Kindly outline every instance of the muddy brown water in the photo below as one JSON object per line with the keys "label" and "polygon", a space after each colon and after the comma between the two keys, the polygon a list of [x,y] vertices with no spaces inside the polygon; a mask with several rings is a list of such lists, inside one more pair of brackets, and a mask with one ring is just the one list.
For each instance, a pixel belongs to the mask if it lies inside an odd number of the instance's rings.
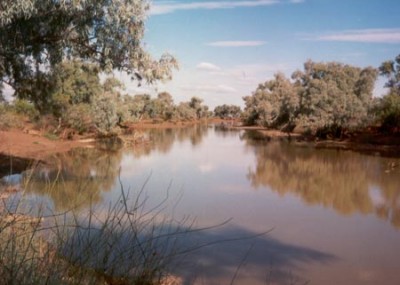
{"label": "muddy brown water", "polygon": [[[316,149],[310,146],[299,147],[286,142],[255,140],[245,131],[231,131],[212,126],[199,125],[186,128],[150,130],[144,134],[152,141],[144,146],[135,146],[122,150],[102,151],[94,149],[78,149],[58,156],[55,160],[56,169],[43,167],[37,170],[28,189],[28,195],[36,201],[42,197],[56,211],[62,211],[78,204],[81,211],[91,203],[104,207],[119,200],[121,192],[120,183],[134,195],[144,188],[150,208],[168,196],[167,203],[173,207],[162,215],[173,215],[178,220],[187,215],[196,219],[192,227],[212,226],[230,220],[227,225],[200,232],[183,243],[210,244],[191,253],[189,260],[173,272],[182,276],[187,284],[230,284],[234,277],[234,284],[332,284],[379,284],[400,285],[400,160],[395,158],[367,155],[349,151]],[[57,178],[59,182],[49,192],[45,185]],[[255,235],[268,231],[267,235]]]}

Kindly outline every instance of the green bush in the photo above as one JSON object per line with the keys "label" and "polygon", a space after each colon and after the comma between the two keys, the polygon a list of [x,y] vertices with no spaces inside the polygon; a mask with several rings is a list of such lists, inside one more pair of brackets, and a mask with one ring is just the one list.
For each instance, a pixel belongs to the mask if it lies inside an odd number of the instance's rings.
{"label": "green bush", "polygon": [[395,93],[391,93],[384,96],[381,100],[378,106],[378,116],[381,120],[381,129],[385,132],[389,132],[391,133],[400,131],[400,96]]}
{"label": "green bush", "polygon": [[13,104],[15,111],[18,114],[27,115],[31,120],[35,120],[38,119],[40,114],[33,104],[27,100],[23,99],[16,99]]}
{"label": "green bush", "polygon": [[116,99],[111,95],[113,94],[105,93],[96,97],[95,97],[92,103],[92,111],[91,109],[92,114],[93,122],[97,129],[100,133],[106,135],[111,133],[114,131],[119,118],[117,111]]}
{"label": "green bush", "polygon": [[21,116],[17,114],[12,110],[11,106],[1,103],[0,106],[0,129],[17,128],[22,128],[23,126],[23,121],[21,120]]}
{"label": "green bush", "polygon": [[83,284],[131,284],[156,285],[165,284],[171,277],[170,272],[182,255],[190,251],[191,247],[179,248],[180,243],[190,231],[190,224],[186,225],[184,221],[176,223],[173,218],[160,217],[159,209],[165,205],[160,205],[149,212],[145,205],[146,198],[139,194],[132,199],[126,195],[122,188],[122,193],[116,204],[103,209],[93,206],[86,210],[76,213],[69,211],[59,214],[47,215],[45,220],[40,210],[41,206],[37,207],[39,213],[31,216],[27,213],[26,201],[14,199],[16,204],[11,207],[0,208],[0,273],[2,284],[20,284],[25,285],[48,284],[74,285]]}
{"label": "green bush", "polygon": [[93,121],[91,117],[91,108],[89,104],[76,104],[78,105],[74,105],[70,106],[62,116],[62,118],[67,127],[69,127],[75,130],[80,134],[87,132],[90,128],[93,123]]}

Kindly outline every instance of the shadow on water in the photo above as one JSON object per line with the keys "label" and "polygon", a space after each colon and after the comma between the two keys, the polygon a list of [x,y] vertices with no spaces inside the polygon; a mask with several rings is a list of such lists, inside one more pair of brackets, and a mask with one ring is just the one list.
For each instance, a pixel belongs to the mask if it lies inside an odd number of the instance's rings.
{"label": "shadow on water", "polygon": [[[194,228],[182,226],[178,228],[171,224],[165,223],[158,226],[152,227],[150,232],[142,230],[135,232],[131,229],[120,232],[116,231],[110,234],[116,236],[104,235],[104,228],[92,228],[88,230],[83,227],[76,228],[63,250],[63,255],[68,257],[72,264],[79,266],[81,262],[99,272],[111,272],[116,276],[123,275],[123,273],[146,268],[146,262],[153,264],[157,262],[172,274],[183,278],[183,284],[193,284],[199,279],[206,280],[206,284],[229,284],[240,264],[245,261],[243,272],[254,269],[250,274],[257,272],[265,276],[251,276],[270,282],[281,284],[292,284],[293,276],[298,280],[308,281],[302,275],[301,266],[307,263],[329,264],[337,260],[334,255],[305,247],[288,244],[275,239],[268,234],[259,235],[237,226],[227,225],[210,229],[198,230]],[[107,244],[112,241],[115,251],[110,254]],[[240,284],[241,272],[235,278],[236,284]],[[73,254],[69,252],[72,247]],[[242,259],[247,255],[246,260]]]}
{"label": "shadow on water", "polygon": [[[229,226],[227,228],[201,232],[182,242],[189,248],[193,247],[193,243],[199,245],[216,244],[204,247],[190,254],[191,260],[196,260],[191,264],[192,268],[187,272],[182,272],[188,284],[197,278],[202,278],[217,280],[224,280],[221,284],[226,284],[234,274],[243,261],[245,265],[241,273],[248,271],[252,274],[262,274],[265,276],[252,276],[264,281],[268,277],[268,282],[278,282],[278,284],[287,284],[295,274],[298,279],[305,279],[302,275],[301,266],[307,263],[313,263],[328,264],[338,259],[334,255],[309,248],[289,244],[279,241],[268,234],[259,236],[253,236],[256,234],[238,226]],[[240,271],[237,277],[239,285],[241,276]]]}
{"label": "shadow on water", "polygon": [[11,156],[0,154],[0,179],[6,176],[20,173],[24,171],[33,165],[34,161],[29,159],[25,159]]}
{"label": "shadow on water", "polygon": [[[321,150],[304,147],[297,147],[289,143],[260,140],[242,136],[242,142],[237,141],[238,132],[215,128],[215,137],[232,139],[233,151],[243,150],[252,154],[250,167],[244,175],[244,181],[250,185],[248,189],[267,189],[282,196],[289,195],[296,196],[308,205],[320,205],[334,210],[343,215],[351,215],[355,213],[372,214],[390,223],[396,227],[400,227],[400,190],[399,185],[400,169],[398,160],[363,155],[347,151]],[[112,263],[117,259],[121,261],[127,260],[140,251],[132,252],[138,242],[149,247],[150,251],[135,257],[136,264],[142,263],[144,257],[151,259],[157,257],[160,252],[169,252],[168,256],[176,257],[175,262],[167,261],[172,273],[184,276],[185,284],[190,284],[198,280],[213,280],[203,284],[229,284],[237,268],[242,266],[235,284],[247,284],[240,282],[243,275],[256,275],[257,280],[268,278],[270,283],[289,284],[294,275],[302,280],[306,280],[306,272],[302,271],[303,266],[314,263],[330,265],[339,259],[333,254],[282,241],[270,234],[259,236],[242,226],[234,225],[227,225],[203,231],[194,231],[189,227],[181,227],[178,235],[174,224],[165,223],[151,228],[151,234],[165,236],[148,245],[148,232],[124,231],[112,239],[119,251],[110,255],[107,262]],[[54,157],[54,165],[40,168],[30,174],[30,184],[26,190],[30,193],[50,197],[57,211],[69,209],[78,205],[82,208],[101,203],[103,193],[114,190],[123,156],[129,154],[133,159],[148,156],[155,152],[164,154],[172,150],[177,143],[184,143],[196,151],[210,131],[208,126],[198,126],[193,128],[153,130],[148,130],[149,143],[139,147],[133,147],[125,152],[93,149],[79,150]],[[69,257],[79,264],[82,252],[89,257],[89,265],[96,268],[96,259],[103,260],[107,245],[101,246],[92,239],[98,239],[103,232],[100,228],[88,230],[77,228],[66,244],[74,247],[74,255]],[[77,238],[96,246],[92,247],[92,255],[84,243],[77,242]],[[122,266],[114,269],[116,273],[130,268]],[[61,252],[67,254],[65,247]],[[229,172],[225,177],[231,177]]]}

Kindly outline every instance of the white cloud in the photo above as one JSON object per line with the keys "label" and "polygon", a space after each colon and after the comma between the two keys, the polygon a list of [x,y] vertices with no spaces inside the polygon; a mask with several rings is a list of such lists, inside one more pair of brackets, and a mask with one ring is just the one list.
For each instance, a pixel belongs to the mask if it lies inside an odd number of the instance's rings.
{"label": "white cloud", "polygon": [[160,92],[167,91],[174,96],[174,101],[177,103],[190,100],[192,96],[200,96],[211,109],[218,105],[225,104],[231,104],[243,106],[243,96],[250,95],[257,88],[258,84],[272,78],[274,73],[281,71],[288,75],[297,67],[290,63],[263,62],[265,63],[257,63],[228,66],[224,66],[213,63],[221,69],[217,71],[206,71],[197,69],[196,65],[191,68],[183,68],[175,74],[173,80],[162,84],[158,84]]}
{"label": "white cloud", "polygon": [[267,6],[276,4],[280,3],[280,0],[247,0],[245,1],[216,1],[194,2],[185,3],[174,1],[162,1],[156,2],[151,6],[150,13],[152,15],[158,15],[172,13],[176,11],[183,10],[190,10],[205,9],[209,10],[218,9],[231,9],[241,7],[252,7]]}
{"label": "white cloud", "polygon": [[220,71],[221,69],[220,67],[211,63],[207,62],[203,62],[199,63],[196,67],[196,69],[206,71]]}
{"label": "white cloud", "polygon": [[209,163],[204,163],[199,165],[198,164],[199,171],[204,174],[212,172],[215,168],[215,166],[213,164]]}
{"label": "white cloud", "polygon": [[297,4],[303,3],[306,1],[304,0],[289,0],[290,3]]}
{"label": "white cloud", "polygon": [[266,42],[262,41],[218,41],[214,42],[208,43],[206,45],[210,46],[219,47],[248,47],[261,46],[266,44]]}
{"label": "white cloud", "polygon": [[221,93],[234,93],[238,91],[234,88],[230,86],[222,84],[218,85],[207,85],[187,86],[183,86],[182,89],[186,91],[202,92]]}
{"label": "white cloud", "polygon": [[307,40],[327,41],[348,42],[373,43],[400,43],[400,27],[395,29],[371,29],[349,30],[332,33],[325,34],[309,38]]}

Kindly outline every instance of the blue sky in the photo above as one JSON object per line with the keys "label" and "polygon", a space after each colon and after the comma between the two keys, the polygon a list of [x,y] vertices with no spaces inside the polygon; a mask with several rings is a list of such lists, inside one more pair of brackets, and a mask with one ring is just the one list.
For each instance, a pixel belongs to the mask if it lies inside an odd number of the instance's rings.
{"label": "blue sky", "polygon": [[[371,65],[376,67],[385,60],[392,59],[400,53],[400,0],[219,0],[177,0],[169,1],[153,0],[148,20],[146,24],[145,44],[150,53],[156,57],[167,51],[172,54],[179,60],[180,70],[174,73],[174,78],[166,84],[158,84],[157,88],[153,88],[153,92],[169,91],[177,102],[189,100],[193,96],[202,97],[211,108],[224,103],[242,105],[242,97],[251,94],[260,83],[272,78],[273,74],[279,71],[283,72],[289,76],[294,70],[302,68],[304,62],[309,59],[316,61],[337,61],[363,67]],[[378,82],[375,95],[384,93],[382,79]],[[134,86],[128,86],[128,90],[134,91]]]}

